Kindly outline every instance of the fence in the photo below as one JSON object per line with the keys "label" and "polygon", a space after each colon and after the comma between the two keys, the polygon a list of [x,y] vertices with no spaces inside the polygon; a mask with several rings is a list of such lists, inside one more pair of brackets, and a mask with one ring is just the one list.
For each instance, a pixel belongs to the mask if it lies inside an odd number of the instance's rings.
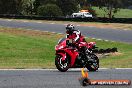
{"label": "fence", "polygon": [[15,15],[1,14],[0,13],[0,18],[7,18],[22,19],[27,19],[42,20],[47,20],[62,21],[68,21],[83,22],[95,22],[110,23],[130,23],[131,25],[132,21],[132,18],[110,18],[112,19],[107,18],[103,18],[99,17],[95,18],[73,18],[59,17],[50,17],[36,16],[29,16]]}

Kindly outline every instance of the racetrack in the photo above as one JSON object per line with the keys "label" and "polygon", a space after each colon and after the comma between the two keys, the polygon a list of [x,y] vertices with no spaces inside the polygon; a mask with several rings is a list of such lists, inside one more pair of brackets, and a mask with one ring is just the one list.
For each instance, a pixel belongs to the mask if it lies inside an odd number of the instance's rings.
{"label": "racetrack", "polygon": [[[78,78],[81,77],[81,73],[80,70],[70,70],[67,72],[60,72],[56,70],[0,70],[0,88],[84,88],[82,87],[81,87],[78,81]],[[90,37],[104,39],[110,40],[117,41],[132,43],[132,30],[122,30],[104,29],[99,29],[92,27],[90,27],[78,26],[77,29],[80,29],[83,34],[88,37]],[[65,32],[65,28],[64,24],[56,24],[31,22],[22,22],[13,20],[6,20],[0,19],[0,26],[17,28],[21,28],[37,30],[48,31],[52,32],[63,33]],[[89,75],[91,79],[128,79],[132,80],[132,69],[99,69],[99,71],[95,72],[89,72]],[[89,86],[85,88],[132,88],[132,85],[128,86]]]}
{"label": "racetrack", "polygon": [[[70,70],[67,72],[60,72],[57,70],[44,70],[40,69],[42,70],[0,70],[0,88],[83,88],[79,83],[78,78],[81,77],[81,73],[80,70]],[[132,80],[132,69],[99,69],[99,71],[95,72],[89,72],[89,75],[91,79],[128,79]],[[105,86],[107,85],[101,86],[97,86],[98,85],[94,86],[88,86],[84,88],[132,88],[132,85],[128,86]]]}
{"label": "racetrack", "polygon": [[[107,40],[118,41],[130,43],[132,43],[132,30],[119,30],[107,29],[103,29],[92,27],[80,26],[75,27],[78,29],[82,32],[82,34],[88,37],[94,38]],[[45,23],[39,22],[24,21],[22,22],[23,21],[8,20],[0,19],[0,26],[8,27],[19,28],[31,29],[36,30],[48,31],[53,32],[61,33],[65,33],[65,26],[62,22],[62,24],[56,23],[58,24],[53,23],[49,23],[43,22]]]}

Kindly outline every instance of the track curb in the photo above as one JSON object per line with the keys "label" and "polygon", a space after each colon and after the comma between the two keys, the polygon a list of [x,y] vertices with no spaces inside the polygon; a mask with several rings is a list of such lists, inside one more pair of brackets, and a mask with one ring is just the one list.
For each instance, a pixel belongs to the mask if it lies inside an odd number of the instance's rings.
{"label": "track curb", "polygon": [[[56,69],[0,69],[0,71],[59,71]],[[111,69],[120,70],[132,70],[132,68],[99,68],[99,70],[113,70]],[[74,68],[76,69],[72,68],[68,70],[71,71],[80,71],[82,69],[80,68]],[[85,68],[85,70],[86,70],[86,69]]]}

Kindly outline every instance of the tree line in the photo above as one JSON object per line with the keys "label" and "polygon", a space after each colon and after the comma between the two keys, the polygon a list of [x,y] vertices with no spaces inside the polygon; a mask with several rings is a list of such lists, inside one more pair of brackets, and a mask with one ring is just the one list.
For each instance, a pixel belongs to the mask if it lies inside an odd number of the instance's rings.
{"label": "tree line", "polygon": [[111,18],[115,15],[113,14],[116,13],[121,9],[119,8],[126,8],[131,5],[132,5],[132,0],[0,0],[0,14],[8,14],[25,15],[31,15],[48,16],[52,17],[55,16],[65,16],[70,15],[75,12],[77,12],[82,9],[85,9],[91,11],[89,12],[96,16],[96,11],[91,8],[94,6],[95,6],[101,9],[106,12],[108,17]]}

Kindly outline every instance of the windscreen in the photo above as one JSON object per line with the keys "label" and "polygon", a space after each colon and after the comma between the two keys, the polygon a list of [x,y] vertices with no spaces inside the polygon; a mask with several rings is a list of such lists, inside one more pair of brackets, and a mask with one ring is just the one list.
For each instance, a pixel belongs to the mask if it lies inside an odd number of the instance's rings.
{"label": "windscreen", "polygon": [[62,43],[66,38],[61,38],[58,42],[58,44]]}

